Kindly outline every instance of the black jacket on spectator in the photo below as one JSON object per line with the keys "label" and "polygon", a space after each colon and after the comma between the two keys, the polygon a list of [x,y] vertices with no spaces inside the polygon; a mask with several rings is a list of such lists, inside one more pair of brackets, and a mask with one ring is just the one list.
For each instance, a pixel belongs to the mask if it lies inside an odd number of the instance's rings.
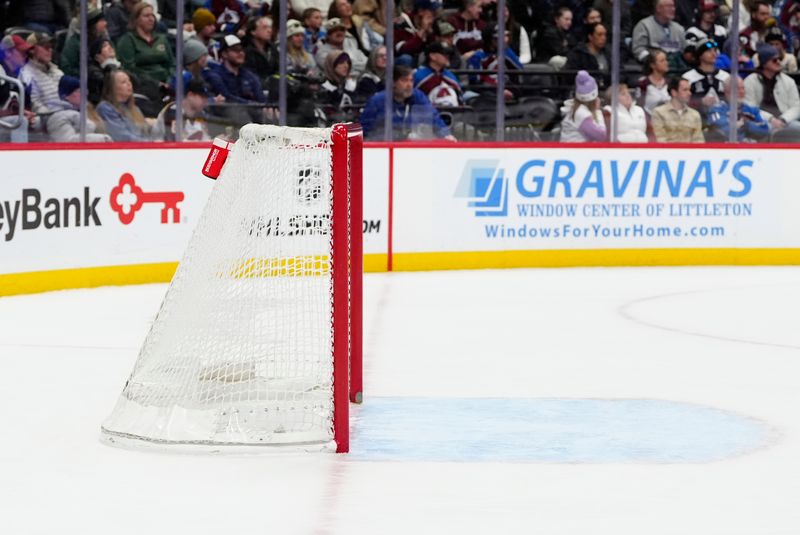
{"label": "black jacket on spectator", "polygon": [[105,16],[107,23],[107,31],[111,39],[115,44],[119,39],[120,37],[128,31],[128,25],[130,14],[121,2],[116,2],[105,10]]}
{"label": "black jacket on spectator", "polygon": [[538,34],[535,48],[537,61],[546,62],[553,56],[567,56],[568,52],[575,46],[575,40],[571,33],[562,30],[553,24],[549,24]]}
{"label": "black jacket on spectator", "polygon": [[245,67],[256,73],[265,88],[267,84],[267,79],[279,70],[279,60],[277,52],[277,47],[268,44],[263,51],[252,45],[245,48]]}
{"label": "black jacket on spectator", "polygon": [[184,22],[191,22],[192,6],[191,0],[158,0],[157,2],[159,12],[161,16],[161,22],[170,28],[174,28],[177,20],[177,7],[178,3],[183,3],[184,9]]}
{"label": "black jacket on spectator", "polygon": [[[602,53],[605,57],[609,69],[604,74],[600,74],[597,58],[588,50],[586,44],[581,44],[571,50],[567,55],[567,61],[562,69],[572,71],[584,70],[588,71],[596,80],[600,89],[602,90],[610,85],[610,68],[611,62],[608,47],[605,48]],[[575,74],[571,74],[569,83],[573,83]]]}
{"label": "black jacket on spectator", "polygon": [[68,25],[71,14],[71,8],[69,0],[25,0],[23,12],[23,17],[25,22],[34,22],[57,26],[64,28]]}

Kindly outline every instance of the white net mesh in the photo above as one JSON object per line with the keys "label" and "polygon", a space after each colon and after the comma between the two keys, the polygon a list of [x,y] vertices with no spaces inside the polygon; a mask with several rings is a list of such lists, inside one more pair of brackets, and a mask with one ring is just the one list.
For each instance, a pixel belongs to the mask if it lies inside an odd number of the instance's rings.
{"label": "white net mesh", "polygon": [[331,133],[329,129],[298,129],[251,125],[243,128],[205,209],[118,403],[101,429],[108,438],[132,438],[161,443],[252,445],[322,443],[332,441],[333,376],[331,305]]}

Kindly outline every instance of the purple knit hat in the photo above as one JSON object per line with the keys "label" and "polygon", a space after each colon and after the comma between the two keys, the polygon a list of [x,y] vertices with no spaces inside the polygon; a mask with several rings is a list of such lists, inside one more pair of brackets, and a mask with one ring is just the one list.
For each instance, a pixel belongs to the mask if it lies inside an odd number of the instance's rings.
{"label": "purple knit hat", "polygon": [[596,82],[592,76],[585,70],[582,70],[577,73],[575,83],[575,97],[578,101],[587,103],[595,100],[598,96],[598,87]]}

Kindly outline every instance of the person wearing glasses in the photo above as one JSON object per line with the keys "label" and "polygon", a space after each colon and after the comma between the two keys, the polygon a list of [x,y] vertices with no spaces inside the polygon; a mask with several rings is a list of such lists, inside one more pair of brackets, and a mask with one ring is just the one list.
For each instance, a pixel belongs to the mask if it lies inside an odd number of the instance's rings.
{"label": "person wearing glasses", "polygon": [[745,103],[759,108],[769,123],[771,132],[774,140],[793,141],[800,141],[800,94],[794,80],[783,72],[779,52],[774,46],[766,44],[760,44],[757,55],[759,62],[757,70],[745,78]]}

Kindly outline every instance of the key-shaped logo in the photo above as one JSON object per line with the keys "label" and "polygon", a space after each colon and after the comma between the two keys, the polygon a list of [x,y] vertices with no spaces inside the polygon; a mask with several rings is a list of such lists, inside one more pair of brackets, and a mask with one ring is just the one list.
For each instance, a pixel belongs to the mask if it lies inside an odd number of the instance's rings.
{"label": "key-shaped logo", "polygon": [[163,205],[161,212],[161,224],[169,224],[169,214],[172,213],[172,223],[178,223],[180,219],[180,209],[177,204],[184,200],[184,192],[145,192],[136,184],[133,176],[129,173],[125,173],[120,178],[118,185],[112,189],[110,197],[111,209],[117,213],[121,222],[126,225],[132,222],[137,211],[146,203],[158,203]]}

